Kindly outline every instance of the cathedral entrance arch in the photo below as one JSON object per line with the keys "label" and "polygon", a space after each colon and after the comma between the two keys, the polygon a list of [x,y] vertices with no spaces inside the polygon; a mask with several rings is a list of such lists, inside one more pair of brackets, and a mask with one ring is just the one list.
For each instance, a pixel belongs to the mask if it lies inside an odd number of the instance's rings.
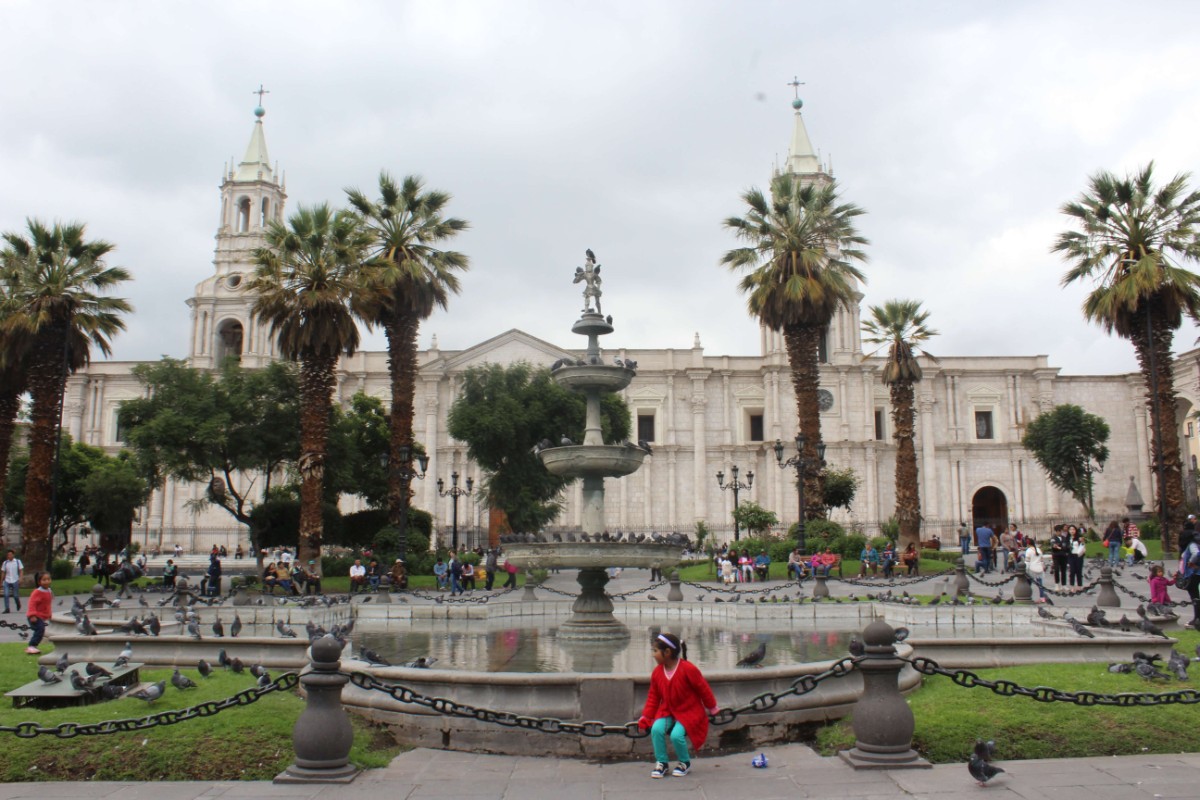
{"label": "cathedral entrance arch", "polygon": [[971,501],[972,515],[972,531],[985,523],[998,534],[1008,526],[1008,505],[1006,496],[1001,490],[994,486],[984,486],[975,493]]}
{"label": "cathedral entrance arch", "polygon": [[217,329],[217,364],[221,363],[226,359],[231,357],[240,360],[243,348],[243,326],[238,320],[228,319],[221,322]]}

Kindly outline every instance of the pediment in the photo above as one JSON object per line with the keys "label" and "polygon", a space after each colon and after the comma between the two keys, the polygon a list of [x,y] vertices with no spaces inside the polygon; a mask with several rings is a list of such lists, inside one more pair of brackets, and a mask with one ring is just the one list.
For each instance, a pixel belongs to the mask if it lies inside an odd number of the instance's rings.
{"label": "pediment", "polygon": [[966,393],[968,400],[975,403],[999,403],[1002,396],[1002,391],[998,387],[985,385],[977,385],[970,388]]}
{"label": "pediment", "polygon": [[445,360],[445,369],[452,372],[463,371],[471,367],[486,364],[500,364],[504,365],[522,362],[526,362],[536,367],[541,366],[549,367],[560,358],[577,358],[576,354],[526,333],[517,329],[511,330],[480,343],[470,348],[448,356]]}
{"label": "pediment", "polygon": [[761,385],[757,384],[753,384],[733,390],[734,397],[739,400],[760,400],[764,398],[764,391]]}

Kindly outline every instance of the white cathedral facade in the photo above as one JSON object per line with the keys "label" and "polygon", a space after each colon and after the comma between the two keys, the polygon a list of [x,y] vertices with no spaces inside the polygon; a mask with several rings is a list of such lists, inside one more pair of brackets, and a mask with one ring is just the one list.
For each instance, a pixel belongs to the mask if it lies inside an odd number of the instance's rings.
{"label": "white cathedral facade", "polygon": [[[1026,530],[1041,530],[1054,520],[1081,518],[1078,503],[1054,489],[1020,441],[1026,423],[1059,403],[1074,403],[1106,419],[1112,429],[1109,463],[1097,479],[1095,502],[1101,519],[1124,514],[1132,480],[1151,507],[1153,491],[1149,419],[1141,375],[1065,376],[1042,355],[999,357],[961,357],[922,362],[925,378],[917,387],[917,441],[925,539],[937,533],[947,542],[960,521],[1016,522]],[[733,493],[719,489],[715,473],[739,466],[742,481],[753,470],[753,487],[738,494],[776,512],[784,526],[798,519],[795,471],[778,468],[772,445],[781,438],[791,455],[796,428],[796,408],[782,336],[764,329],[758,355],[707,354],[699,334],[678,348],[612,350],[606,355],[638,361],[638,375],[623,393],[639,437],[653,443],[653,455],[635,475],[607,482],[609,529],[691,532],[700,520],[721,537],[732,533]],[[253,299],[241,290],[268,221],[284,219],[287,189],[268,159],[261,108],[243,160],[223,174],[213,270],[188,299],[192,323],[186,358],[193,367],[212,368],[230,355],[252,368],[278,357],[268,330],[248,313]],[[833,513],[840,522],[874,534],[894,509],[894,459],[888,388],[880,382],[880,360],[863,358],[859,307],[837,315],[827,334],[821,358],[821,423],[828,465],[853,469],[861,481],[851,511]],[[438,533],[450,530],[452,499],[438,496],[435,478],[481,478],[463,443],[448,436],[446,418],[465,370],[478,364],[526,361],[539,366],[582,354],[574,345],[544,341],[513,328],[464,350],[442,351],[435,344],[420,352],[414,431],[429,453],[428,480],[414,481],[414,505],[432,512]],[[204,497],[204,485],[168,481],[139,513],[133,537],[145,546],[181,544],[194,551],[225,544],[231,551],[245,531],[225,512],[212,508],[194,514],[187,502]],[[122,445],[116,421],[119,403],[146,391],[131,375],[132,362],[98,361],[69,379],[63,424],[74,439],[115,451]],[[361,352],[341,362],[336,400],[345,403],[360,390],[387,400],[389,385],[384,352]],[[1190,416],[1200,396],[1200,350],[1181,355],[1175,366],[1184,458],[1197,454]],[[797,109],[786,169],[814,181],[824,175]],[[472,496],[458,508],[459,528],[468,542],[477,543],[489,516]],[[560,524],[579,525],[581,510],[578,486],[571,488]]]}

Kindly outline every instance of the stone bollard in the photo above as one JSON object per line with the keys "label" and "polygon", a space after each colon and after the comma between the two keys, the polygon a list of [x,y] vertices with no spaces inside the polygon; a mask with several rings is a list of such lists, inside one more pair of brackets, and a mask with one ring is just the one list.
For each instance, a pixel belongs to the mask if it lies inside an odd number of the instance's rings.
{"label": "stone bollard", "polygon": [[95,584],[92,588],[91,593],[91,597],[89,601],[89,606],[95,609],[106,608],[109,604],[105,595],[105,588],[100,584]]}
{"label": "stone bollard", "polygon": [[683,602],[684,596],[681,587],[681,581],[677,578],[672,578],[669,582],[670,587],[668,592],[667,599],[670,602]]}
{"label": "stone bollard", "polygon": [[827,584],[827,576],[819,574],[814,576],[813,599],[822,599],[830,597],[830,593]]}
{"label": "stone bollard", "polygon": [[1111,566],[1105,565],[1100,569],[1099,590],[1096,601],[1098,607],[1118,608],[1122,604],[1114,589],[1113,572]]}
{"label": "stone bollard", "polygon": [[307,702],[293,729],[293,744],[296,756],[295,762],[274,778],[274,783],[350,783],[360,771],[350,763],[349,756],[353,740],[353,729],[341,701],[342,688],[350,679],[339,671],[342,645],[329,634],[313,642],[311,649],[311,669],[299,679],[307,694]]}
{"label": "stone bollard", "polygon": [[535,593],[536,584],[527,579],[526,583],[524,585],[524,590],[521,600],[525,602],[537,601],[538,599]]}
{"label": "stone bollard", "polygon": [[956,596],[963,596],[969,592],[969,582],[966,573],[965,559],[959,557],[955,562],[953,585]]}
{"label": "stone bollard", "polygon": [[1015,603],[1022,604],[1032,604],[1032,585],[1027,575],[1023,569],[1018,569],[1014,583],[1013,595]]}
{"label": "stone bollard", "polygon": [[931,768],[931,764],[920,757],[912,748],[912,738],[915,727],[914,716],[899,688],[898,677],[906,663],[896,657],[894,629],[882,620],[875,620],[863,630],[862,639],[865,646],[865,657],[855,666],[862,674],[863,691],[853,710],[853,728],[856,738],[855,748],[839,752],[840,757],[856,769]]}

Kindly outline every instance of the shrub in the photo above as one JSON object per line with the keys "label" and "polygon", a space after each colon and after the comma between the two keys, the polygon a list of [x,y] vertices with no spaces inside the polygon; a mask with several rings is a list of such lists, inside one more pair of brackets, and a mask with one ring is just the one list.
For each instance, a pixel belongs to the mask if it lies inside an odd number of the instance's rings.
{"label": "shrub", "polygon": [[[409,575],[431,575],[435,556],[430,552],[430,542],[426,535],[412,525],[413,517],[410,512],[410,524],[406,531],[405,566]],[[385,527],[375,534],[372,545],[377,555],[386,559],[386,563],[391,563],[399,555],[399,531],[391,527]]]}
{"label": "shrub", "polygon": [[52,580],[63,580],[71,578],[74,570],[74,566],[73,562],[67,559],[54,559],[52,562],[50,572]]}
{"label": "shrub", "polygon": [[923,559],[936,560],[953,564],[962,554],[958,551],[946,551],[927,549],[920,550],[920,557]]}
{"label": "shrub", "polygon": [[[256,531],[258,545],[265,548],[282,547],[295,547],[299,540],[300,506],[299,500],[285,498],[269,500],[256,506],[250,514],[251,525]],[[323,540],[331,545],[341,542],[343,532],[342,517],[336,506],[331,503],[324,503],[322,507],[323,525]]]}
{"label": "shrub", "polygon": [[860,556],[867,543],[867,537],[861,533],[855,532],[844,537],[840,551],[835,549],[835,552],[840,552],[843,558],[857,560]]}
{"label": "shrub", "polygon": [[[828,547],[836,553],[842,553],[846,535],[845,529],[839,524],[829,520],[821,519],[808,521],[805,526],[806,538],[806,549],[808,553],[813,553]],[[791,534],[794,538],[798,537],[798,524],[792,526]],[[858,556],[858,550],[855,550],[854,557]]]}
{"label": "shrub", "polygon": [[323,556],[321,562],[322,576],[327,577],[335,577],[348,576],[350,566],[353,564],[354,558],[348,555],[341,555],[339,556]]}
{"label": "shrub", "polygon": [[340,544],[353,548],[362,548],[373,544],[376,536],[381,530],[387,526],[387,511],[383,509],[368,509],[347,515],[343,519],[343,533]]}

